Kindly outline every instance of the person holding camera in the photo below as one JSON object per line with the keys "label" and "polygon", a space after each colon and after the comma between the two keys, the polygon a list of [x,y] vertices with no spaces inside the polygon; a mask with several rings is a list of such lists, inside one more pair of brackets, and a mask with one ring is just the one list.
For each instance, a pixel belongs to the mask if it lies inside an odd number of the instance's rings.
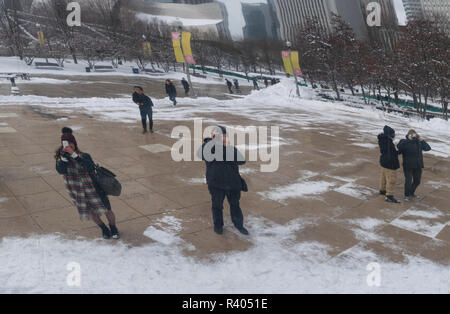
{"label": "person holding camera", "polygon": [[[111,207],[111,205],[107,195],[99,186],[95,179],[95,163],[89,154],[80,151],[73,133],[72,129],[66,127],[62,129],[61,145],[56,152],[55,156],[56,162],[56,169],[58,173],[64,176],[66,187],[78,210],[81,220],[87,220],[91,219],[100,227],[104,239],[119,239],[120,235],[116,225],[116,219]],[[108,220],[110,228],[107,227],[100,217],[104,213]]]}
{"label": "person holding camera", "polygon": [[214,225],[214,232],[222,236],[224,223],[223,218],[223,202],[227,196],[230,207],[232,222],[239,232],[245,235],[249,234],[248,230],[244,227],[244,218],[240,205],[241,191],[247,191],[247,185],[240,175],[238,166],[246,164],[245,159],[237,149],[227,144],[227,133],[225,128],[220,126],[215,128],[210,138],[206,138],[203,145],[198,152],[198,156],[202,158],[206,164],[206,178],[212,202],[212,210]]}
{"label": "person holding camera", "polygon": [[403,166],[405,178],[405,201],[409,201],[412,198],[417,198],[416,191],[421,183],[422,173],[422,169],[424,168],[423,151],[431,151],[431,148],[429,144],[425,142],[415,130],[410,130],[407,135],[406,138],[401,140],[398,145],[399,154],[403,155]]}

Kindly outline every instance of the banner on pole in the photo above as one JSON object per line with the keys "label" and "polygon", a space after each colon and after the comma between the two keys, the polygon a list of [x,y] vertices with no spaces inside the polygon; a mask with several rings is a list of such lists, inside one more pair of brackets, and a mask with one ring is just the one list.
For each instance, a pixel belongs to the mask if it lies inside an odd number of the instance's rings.
{"label": "banner on pole", "polygon": [[183,52],[181,46],[181,34],[178,32],[172,32],[172,38],[175,56],[176,58],[176,62],[180,63],[184,63],[185,61],[183,54]]}
{"label": "banner on pole", "polygon": [[296,76],[302,76],[303,74],[301,70],[299,59],[299,52],[297,51],[282,51],[283,65],[284,63],[285,70],[287,74],[293,75],[295,70]]}
{"label": "banner on pole", "polygon": [[299,59],[299,52],[297,51],[292,51],[291,54],[291,58],[294,70],[296,75],[299,76],[303,76],[303,74],[301,70]]}
{"label": "banner on pole", "polygon": [[183,32],[182,35],[182,44],[184,55],[186,62],[190,65],[195,65],[195,61],[193,55],[191,47],[191,36],[192,36],[190,32]]}
{"label": "banner on pole", "polygon": [[45,44],[45,41],[44,34],[41,30],[39,33],[38,31],[38,40],[40,44],[41,48],[43,48]]}
{"label": "banner on pole", "polygon": [[152,55],[152,51],[150,42],[146,42],[142,43],[143,52],[144,56],[149,57]]}
{"label": "banner on pole", "polygon": [[290,51],[282,51],[283,64],[284,64],[285,69],[286,73],[292,75],[294,74],[291,60],[290,59]]}

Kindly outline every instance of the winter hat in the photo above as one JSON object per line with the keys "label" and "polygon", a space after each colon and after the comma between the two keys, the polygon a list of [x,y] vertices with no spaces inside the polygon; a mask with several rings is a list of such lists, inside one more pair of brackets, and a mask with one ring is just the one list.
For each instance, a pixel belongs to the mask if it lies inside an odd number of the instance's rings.
{"label": "winter hat", "polygon": [[66,141],[70,143],[73,143],[77,149],[77,142],[75,138],[72,133],[73,133],[73,130],[71,128],[65,127],[62,130],[61,142]]}
{"label": "winter hat", "polygon": [[144,91],[142,87],[140,86],[136,86],[138,85],[134,86],[135,90],[136,88],[142,90],[140,91]]}
{"label": "winter hat", "polygon": [[395,130],[388,126],[385,126],[384,129],[384,134],[391,137],[395,137]]}

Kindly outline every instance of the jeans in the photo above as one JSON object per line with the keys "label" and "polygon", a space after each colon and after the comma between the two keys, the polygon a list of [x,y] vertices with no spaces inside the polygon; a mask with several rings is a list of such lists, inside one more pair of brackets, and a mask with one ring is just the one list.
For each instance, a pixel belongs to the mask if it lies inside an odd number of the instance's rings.
{"label": "jeans", "polygon": [[142,121],[142,125],[144,130],[147,130],[147,118],[149,119],[150,125],[150,130],[153,130],[153,117],[152,110],[151,106],[146,105],[142,105],[141,107],[140,105],[140,112]]}
{"label": "jeans", "polygon": [[176,96],[172,95],[169,95],[169,99],[172,101],[174,106],[176,106],[177,102],[176,100]]}
{"label": "jeans", "polygon": [[223,227],[224,223],[223,218],[223,203],[226,196],[230,206],[231,218],[233,223],[235,227],[239,228],[243,227],[244,219],[242,211],[240,205],[241,191],[238,190],[234,191],[216,189],[212,187],[208,187],[210,192],[212,201],[212,210],[214,225],[218,227]]}
{"label": "jeans", "polygon": [[416,190],[421,183],[422,172],[422,168],[414,169],[410,169],[404,168],[405,182],[405,196],[407,197],[416,195],[415,194]]}

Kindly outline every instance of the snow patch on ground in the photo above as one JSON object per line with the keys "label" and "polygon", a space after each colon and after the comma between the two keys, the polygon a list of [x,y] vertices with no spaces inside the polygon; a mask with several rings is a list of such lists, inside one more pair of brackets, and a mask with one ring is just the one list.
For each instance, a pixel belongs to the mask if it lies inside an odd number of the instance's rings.
{"label": "snow patch on ground", "polygon": [[178,235],[182,230],[182,222],[178,219],[169,215],[158,220],[144,232],[145,236],[159,243],[169,246],[183,244],[184,242]]}
{"label": "snow patch on ground", "polygon": [[8,198],[4,197],[0,197],[0,203],[2,203],[8,201]]}
{"label": "snow patch on ground", "polygon": [[373,195],[377,192],[377,191],[368,187],[363,186],[353,183],[348,183],[344,185],[334,189],[336,192],[350,196],[355,198],[364,200]]}
{"label": "snow patch on ground", "polygon": [[289,185],[276,187],[266,192],[259,192],[258,194],[264,198],[269,199],[276,201],[282,202],[288,199],[301,198],[309,198],[313,196],[322,194],[330,190],[335,184],[330,182],[324,181],[302,181],[297,183]]}
{"label": "snow patch on ground", "polygon": [[[295,243],[296,234],[304,227],[298,220],[283,226],[258,218],[250,217],[249,226],[253,247],[243,252],[234,252],[212,256],[212,263],[185,256],[180,246],[174,245],[169,248],[159,243],[144,245],[140,247],[129,247],[119,242],[113,245],[103,241],[79,240],[67,240],[55,235],[3,239],[0,245],[0,293],[188,293],[192,294],[217,293],[253,293],[257,294],[272,293],[449,293],[450,269],[417,257],[408,257],[409,262],[405,264],[394,264],[379,259],[376,255],[357,246],[346,251],[344,255],[332,258],[326,253],[329,248],[323,244],[315,242]],[[376,288],[367,286],[367,264],[379,262],[383,276],[381,286]],[[68,287],[67,282],[67,265],[73,262],[79,263],[81,268],[81,287]],[[169,216],[165,221],[177,225]]]}

